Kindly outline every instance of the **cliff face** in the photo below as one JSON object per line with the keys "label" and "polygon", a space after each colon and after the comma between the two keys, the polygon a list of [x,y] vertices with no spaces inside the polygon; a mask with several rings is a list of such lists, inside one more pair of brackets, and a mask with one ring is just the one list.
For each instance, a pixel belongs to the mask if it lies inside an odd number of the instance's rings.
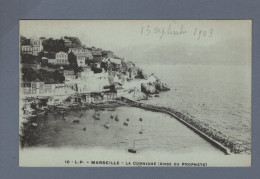
{"label": "cliff face", "polygon": [[146,94],[157,94],[161,91],[167,91],[171,89],[166,85],[167,84],[161,82],[156,76],[152,75],[147,79],[147,83],[143,83],[141,87],[142,87],[142,92],[144,92]]}
{"label": "cliff face", "polygon": [[158,94],[159,92],[159,90],[157,90],[155,85],[151,83],[144,83],[141,85],[141,89],[143,93],[148,94]]}
{"label": "cliff face", "polygon": [[127,93],[122,97],[125,97],[132,100],[136,100],[137,101],[142,100],[147,98],[146,95],[147,94],[145,94],[138,89],[136,88],[134,88],[130,90],[129,89],[128,93]]}
{"label": "cliff face", "polygon": [[164,83],[163,83],[159,80],[157,80],[154,85],[155,85],[155,88],[160,91],[167,91],[171,89]]}

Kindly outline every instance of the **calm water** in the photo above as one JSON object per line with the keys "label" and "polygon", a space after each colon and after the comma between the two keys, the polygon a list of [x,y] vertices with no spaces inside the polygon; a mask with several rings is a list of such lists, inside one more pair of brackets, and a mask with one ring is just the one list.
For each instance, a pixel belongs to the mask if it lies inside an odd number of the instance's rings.
{"label": "calm water", "polygon": [[[189,129],[168,115],[144,110],[138,108],[126,107],[117,107],[116,112],[110,111],[101,111],[101,120],[94,120],[93,118],[94,110],[79,111],[84,115],[81,118],[76,118],[72,111],[66,118],[69,120],[64,121],[61,115],[48,114],[47,119],[39,119],[37,123],[39,127],[35,130],[37,137],[34,143],[34,146],[43,147],[64,147],[87,148],[95,147],[108,148],[115,148],[126,152],[128,148],[133,146],[133,142],[135,139],[135,148],[139,151],[158,151],[162,152],[164,151],[178,153],[198,151],[205,152],[222,153]],[[113,119],[110,120],[110,128],[106,129],[104,126],[111,114],[118,114],[120,118],[118,122]],[[67,123],[75,118],[80,119],[80,124],[72,123]],[[130,119],[128,127],[123,125],[126,118]],[[144,133],[139,135],[142,126]],[[139,121],[139,117],[143,118],[142,122]],[[84,127],[86,127],[86,131],[82,131]]]}
{"label": "calm water", "polygon": [[160,98],[154,98],[146,102],[149,103],[172,107],[181,112],[193,116],[197,119],[208,124],[233,140],[246,145],[251,146],[251,70],[249,66],[229,66],[185,65],[142,65],[143,68],[148,74],[153,72],[166,83],[171,89],[171,91],[160,94]]}

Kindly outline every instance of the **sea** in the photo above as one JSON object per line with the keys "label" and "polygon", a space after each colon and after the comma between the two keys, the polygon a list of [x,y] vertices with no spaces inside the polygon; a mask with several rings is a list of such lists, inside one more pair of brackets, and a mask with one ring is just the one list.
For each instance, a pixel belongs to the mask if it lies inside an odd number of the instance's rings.
{"label": "sea", "polygon": [[139,64],[145,73],[149,74],[153,73],[171,88],[170,91],[161,93],[159,98],[150,99],[147,103],[170,107],[184,114],[191,116],[200,121],[205,123],[209,126],[225,135],[229,139],[237,143],[245,145],[251,149],[251,66],[233,65],[163,65],[159,64],[155,65],[145,65]]}

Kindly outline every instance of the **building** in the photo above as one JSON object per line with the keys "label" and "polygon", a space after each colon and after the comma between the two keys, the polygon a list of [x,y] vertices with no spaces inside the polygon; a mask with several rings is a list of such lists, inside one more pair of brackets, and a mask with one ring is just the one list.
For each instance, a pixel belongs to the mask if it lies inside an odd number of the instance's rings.
{"label": "building", "polygon": [[61,51],[61,52],[56,53],[55,55],[56,63],[59,64],[69,64],[68,59],[68,54],[64,52]]}
{"label": "building", "polygon": [[43,50],[42,41],[43,40],[33,38],[33,39],[30,40],[32,48],[32,52],[34,56],[36,56]]}
{"label": "building", "polygon": [[39,80],[34,80],[36,81],[29,82],[25,82],[21,83],[21,95],[23,96],[36,97],[45,96],[56,96],[73,94],[77,91],[75,91],[69,87],[69,86],[62,83],[58,84],[46,84],[43,82]]}
{"label": "building", "polygon": [[92,51],[91,54],[92,52],[93,60],[94,62],[98,62],[98,63],[102,61],[102,53],[99,51]]}
{"label": "building", "polygon": [[77,65],[80,67],[85,66],[85,61],[86,57],[84,56],[81,55],[83,54],[76,54],[75,57],[76,55]]}
{"label": "building", "polygon": [[65,71],[64,69],[63,74],[65,78],[65,83],[69,81],[71,81],[77,79],[77,75],[74,74],[74,71],[66,70]]}
{"label": "building", "polygon": [[69,65],[68,56],[68,54],[64,52],[61,51],[61,52],[56,53],[55,55],[51,54],[47,55],[50,57],[48,59],[46,56],[45,59],[46,61],[46,57],[48,61],[48,63],[56,65]]}
{"label": "building", "polygon": [[114,56],[113,52],[109,51],[102,51],[102,57],[105,58],[115,58],[115,54]]}
{"label": "building", "polygon": [[41,39],[31,38],[30,41],[30,45],[23,45],[21,46],[21,50],[22,54],[30,54],[36,56],[43,50],[42,41]]}
{"label": "building", "polygon": [[24,95],[39,94],[43,94],[45,90],[43,89],[45,89],[44,86],[44,82],[43,82],[39,80],[34,80],[36,81],[28,82],[21,83],[21,88],[23,96]]}
{"label": "building", "polygon": [[109,60],[112,64],[113,63],[117,65],[121,65],[121,59],[113,58],[109,58]]}
{"label": "building", "polygon": [[90,51],[86,48],[69,48],[68,54],[69,53],[73,53],[76,57],[77,55],[79,56],[83,56],[86,58],[84,59],[91,60],[93,59],[93,57]]}
{"label": "building", "polygon": [[72,41],[69,39],[65,37],[60,38],[64,41],[64,45],[67,47],[71,47],[72,45]]}
{"label": "building", "polygon": [[31,54],[32,56],[33,52],[32,47],[29,45],[23,45],[22,47],[21,45],[21,50],[22,54]]}

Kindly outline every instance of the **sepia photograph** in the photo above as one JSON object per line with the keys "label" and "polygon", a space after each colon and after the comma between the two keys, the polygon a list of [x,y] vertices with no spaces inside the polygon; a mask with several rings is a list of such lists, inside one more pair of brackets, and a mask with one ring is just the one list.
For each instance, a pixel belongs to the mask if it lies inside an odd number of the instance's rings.
{"label": "sepia photograph", "polygon": [[19,74],[19,166],[28,167],[218,167],[251,167],[251,112],[252,46],[252,20],[247,20],[19,20]]}

